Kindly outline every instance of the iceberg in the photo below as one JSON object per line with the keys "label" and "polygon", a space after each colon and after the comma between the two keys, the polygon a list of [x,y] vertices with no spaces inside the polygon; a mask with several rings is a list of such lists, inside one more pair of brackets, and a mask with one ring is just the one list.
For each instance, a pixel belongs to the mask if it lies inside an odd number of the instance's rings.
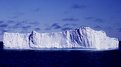
{"label": "iceberg", "polygon": [[69,48],[74,49],[72,48],[77,49],[75,48],[82,49],[82,48],[89,49],[105,50],[112,49],[117,49],[119,46],[119,42],[117,38],[114,38],[108,37],[104,31],[96,31],[92,29],[89,27],[82,27],[77,29],[71,30],[70,30],[59,32],[44,33],[40,33],[35,31],[33,31],[30,33],[13,33],[5,32],[3,38],[4,48],[7,49],[32,49],[36,50],[37,49],[41,49],[45,48],[46,49],[51,48],[49,49],[58,48],[56,49],[63,48],[67,49]]}

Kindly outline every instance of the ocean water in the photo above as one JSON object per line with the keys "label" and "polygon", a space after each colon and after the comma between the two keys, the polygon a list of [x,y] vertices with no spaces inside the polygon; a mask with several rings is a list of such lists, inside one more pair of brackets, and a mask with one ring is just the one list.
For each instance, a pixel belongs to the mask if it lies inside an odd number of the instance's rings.
{"label": "ocean water", "polygon": [[58,51],[54,50],[42,50],[38,51],[34,50],[4,50],[3,48],[3,44],[4,43],[0,42],[0,65],[5,66],[39,66],[37,65],[44,67],[121,67],[121,51],[120,49],[114,50],[98,51],[82,50],[56,50]]}

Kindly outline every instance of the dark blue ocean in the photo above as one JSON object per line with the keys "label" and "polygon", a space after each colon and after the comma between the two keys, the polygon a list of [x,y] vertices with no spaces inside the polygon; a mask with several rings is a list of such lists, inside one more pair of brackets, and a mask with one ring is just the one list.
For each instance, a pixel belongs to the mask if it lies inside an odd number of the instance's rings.
{"label": "dark blue ocean", "polygon": [[77,50],[57,50],[59,51],[53,50],[54,51],[48,50],[42,50],[38,51],[32,50],[4,50],[2,45],[3,45],[1,41],[0,46],[1,44],[0,49],[0,67],[3,66],[16,66],[14,67],[23,66],[35,66],[33,67],[40,65],[38,66],[45,67],[121,67],[121,50],[119,49],[115,50],[103,51],[93,51]]}

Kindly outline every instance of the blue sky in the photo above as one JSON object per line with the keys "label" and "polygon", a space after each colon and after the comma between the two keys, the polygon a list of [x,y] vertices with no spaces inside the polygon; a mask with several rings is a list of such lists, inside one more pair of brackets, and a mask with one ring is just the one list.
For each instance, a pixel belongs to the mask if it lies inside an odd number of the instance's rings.
{"label": "blue sky", "polygon": [[108,36],[120,38],[118,39],[121,40],[121,0],[0,0],[0,40],[2,40],[3,34],[3,32],[30,32],[33,30],[35,30],[40,32],[65,31],[63,30],[73,29],[77,28],[81,26],[88,26],[94,29],[99,30],[104,30],[107,34]]}

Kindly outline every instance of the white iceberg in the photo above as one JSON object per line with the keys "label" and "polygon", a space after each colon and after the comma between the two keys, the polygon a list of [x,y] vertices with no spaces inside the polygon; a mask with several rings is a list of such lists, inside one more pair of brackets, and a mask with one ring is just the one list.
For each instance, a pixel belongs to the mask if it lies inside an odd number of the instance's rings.
{"label": "white iceberg", "polygon": [[31,32],[33,33],[11,33],[5,32],[4,34],[3,41],[5,50],[6,49],[35,49],[52,48],[77,48],[82,49],[80,48],[85,48],[89,49],[87,48],[102,50],[113,49],[117,49],[119,46],[119,42],[117,38],[112,38],[108,37],[104,31],[96,31],[92,29],[89,27],[81,27],[81,28],[73,30],[69,30],[61,32],[57,32],[45,33],[41,33],[34,31]]}

